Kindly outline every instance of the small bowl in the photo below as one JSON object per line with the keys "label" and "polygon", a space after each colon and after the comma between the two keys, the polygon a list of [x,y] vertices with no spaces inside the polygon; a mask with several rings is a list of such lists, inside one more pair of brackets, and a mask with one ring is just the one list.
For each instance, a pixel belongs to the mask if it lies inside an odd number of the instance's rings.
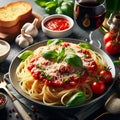
{"label": "small bowl", "polygon": [[6,95],[5,94],[0,92],[0,109],[2,109],[6,106],[7,102],[7,100],[8,100]]}
{"label": "small bowl", "polygon": [[10,51],[10,47],[9,43],[3,40],[0,40],[0,62],[3,62],[8,56]]}
{"label": "small bowl", "polygon": [[[61,38],[69,36],[72,32],[74,26],[74,22],[72,18],[68,16],[59,14],[52,14],[54,15],[50,15],[44,18],[41,23],[42,29],[43,32],[48,36],[52,38]],[[51,20],[56,18],[59,18],[57,19],[61,18],[66,19],[68,21],[69,25],[69,27],[63,30],[53,30],[49,29],[45,26],[46,22],[50,21]]]}

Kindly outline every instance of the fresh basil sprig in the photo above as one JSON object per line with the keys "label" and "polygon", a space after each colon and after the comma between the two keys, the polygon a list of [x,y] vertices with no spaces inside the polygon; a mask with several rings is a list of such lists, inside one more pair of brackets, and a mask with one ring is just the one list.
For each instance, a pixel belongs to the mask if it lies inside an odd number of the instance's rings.
{"label": "fresh basil sprig", "polygon": [[49,50],[42,52],[42,56],[46,59],[50,59],[48,60],[53,59],[57,59],[57,63],[61,62],[61,61],[63,58],[65,54],[65,48],[63,47],[61,51],[59,52],[61,53],[59,53],[54,50]]}
{"label": "fresh basil sprig", "polygon": [[[63,48],[60,53],[58,53],[54,50],[49,50],[42,52],[42,56],[46,59],[50,59],[49,60],[53,59],[57,59],[58,64],[63,58],[65,54],[65,48]],[[67,55],[66,55],[64,59],[66,63],[74,66],[81,67],[83,66],[83,63],[81,59],[78,55],[74,54],[69,54]]]}

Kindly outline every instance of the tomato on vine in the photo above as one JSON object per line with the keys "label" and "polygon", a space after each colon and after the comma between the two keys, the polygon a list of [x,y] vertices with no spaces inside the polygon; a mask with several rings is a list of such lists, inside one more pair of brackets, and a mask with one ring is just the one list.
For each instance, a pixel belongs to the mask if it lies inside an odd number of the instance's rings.
{"label": "tomato on vine", "polygon": [[115,40],[116,36],[116,33],[113,33],[109,32],[105,34],[103,40],[103,41],[105,44],[110,41],[113,40],[111,41]]}
{"label": "tomato on vine", "polygon": [[108,54],[113,55],[118,54],[120,51],[120,33],[118,32],[113,32],[109,31],[111,32],[106,33],[104,36],[103,40],[105,44],[105,50]]}
{"label": "tomato on vine", "polygon": [[120,44],[118,44],[118,43],[111,40],[112,41],[108,41],[105,45],[105,50],[108,54],[113,55],[118,54],[120,51]]}
{"label": "tomato on vine", "polygon": [[110,82],[112,79],[112,74],[109,68],[107,68],[105,69],[100,71],[100,80],[106,83]]}

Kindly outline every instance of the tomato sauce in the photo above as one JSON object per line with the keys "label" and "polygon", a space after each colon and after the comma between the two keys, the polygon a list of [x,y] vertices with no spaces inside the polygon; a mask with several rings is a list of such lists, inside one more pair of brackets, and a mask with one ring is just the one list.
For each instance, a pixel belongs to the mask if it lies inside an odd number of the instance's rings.
{"label": "tomato sauce", "polygon": [[[66,89],[71,88],[73,88],[80,84],[85,82],[89,75],[90,74],[91,74],[97,71],[97,66],[96,62],[92,59],[91,59],[92,57],[89,51],[82,49],[84,50],[77,51],[81,56],[81,58],[84,64],[84,67],[81,69],[77,71],[75,69],[76,73],[74,74],[71,72],[73,68],[69,65],[65,65],[63,64],[59,65],[59,68],[57,68],[56,66],[55,71],[51,71],[56,74],[55,77],[53,73],[53,76],[49,76],[46,71],[47,71],[47,65],[48,67],[51,63],[52,62],[45,60],[47,61],[38,61],[41,60],[41,57],[36,57],[32,59],[31,60],[27,68],[29,68],[27,69],[31,72],[32,76],[36,79],[34,80],[39,80],[46,84],[47,86],[62,87]],[[65,48],[69,47],[71,48],[70,44],[66,42],[63,42],[65,43],[61,45],[65,47],[67,47]],[[68,79],[64,79],[64,80],[60,78],[63,74],[66,74],[66,78]],[[57,76],[59,75],[59,78],[56,77],[57,74]],[[36,64],[39,63],[39,65]]]}
{"label": "tomato sauce", "polygon": [[51,30],[54,30],[59,31],[67,29],[70,27],[69,21],[67,19],[61,18],[54,18],[50,20],[45,23],[45,27]]}

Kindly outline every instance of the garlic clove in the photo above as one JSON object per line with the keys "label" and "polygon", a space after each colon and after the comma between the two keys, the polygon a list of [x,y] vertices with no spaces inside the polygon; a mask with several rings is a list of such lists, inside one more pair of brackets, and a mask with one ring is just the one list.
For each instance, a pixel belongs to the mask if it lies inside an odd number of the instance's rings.
{"label": "garlic clove", "polygon": [[21,33],[20,35],[18,35],[15,40],[15,41],[20,47],[24,48],[28,46],[29,44],[28,40],[27,42],[26,40],[22,35]]}
{"label": "garlic clove", "polygon": [[27,41],[30,43],[28,44],[32,44],[34,41],[31,35],[26,35],[27,39]]}
{"label": "garlic clove", "polygon": [[21,34],[17,36],[15,40],[15,41],[18,45],[20,38],[21,40],[22,35],[21,37]]}
{"label": "garlic clove", "polygon": [[24,48],[28,46],[33,43],[33,39],[31,35],[26,34],[24,29],[21,29],[21,34],[16,37],[15,41],[20,47]]}
{"label": "garlic clove", "polygon": [[23,29],[25,30],[25,34],[26,33],[32,36],[32,37],[36,37],[38,34],[38,30],[36,25],[38,21],[38,19],[36,17],[33,22],[34,23],[25,23],[22,28]]}
{"label": "garlic clove", "polygon": [[24,29],[21,29],[21,33],[23,37],[24,35],[24,38],[30,43],[28,44],[32,44],[34,41],[31,35],[27,34],[26,34]]}
{"label": "garlic clove", "polygon": [[25,40],[27,39],[23,39],[19,41],[18,45],[23,48],[27,47],[28,45],[29,47],[29,42],[27,41]]}

